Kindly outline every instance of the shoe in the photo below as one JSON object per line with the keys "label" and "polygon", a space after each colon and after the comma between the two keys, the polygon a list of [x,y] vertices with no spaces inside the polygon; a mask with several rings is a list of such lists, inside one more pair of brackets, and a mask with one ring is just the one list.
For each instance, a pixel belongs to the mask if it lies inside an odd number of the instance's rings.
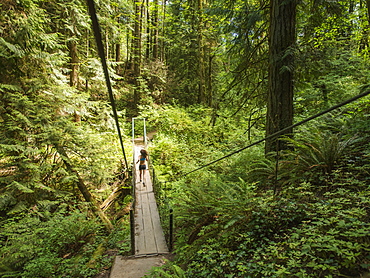
{"label": "shoe", "polygon": [[142,180],[139,181],[142,182]]}

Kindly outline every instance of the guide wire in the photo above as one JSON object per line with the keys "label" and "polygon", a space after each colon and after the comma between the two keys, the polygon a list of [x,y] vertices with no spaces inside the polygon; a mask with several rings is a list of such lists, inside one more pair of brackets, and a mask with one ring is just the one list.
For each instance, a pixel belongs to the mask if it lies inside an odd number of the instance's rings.
{"label": "guide wire", "polygon": [[228,154],[222,157],[193,170],[179,177],[179,178],[184,177],[190,174],[209,166],[229,157],[234,155],[242,151],[258,144],[267,140],[275,137],[284,133],[284,132],[299,126],[303,124],[319,117],[334,110],[339,108],[352,102],[356,100],[366,96],[370,94],[370,90],[368,90],[364,92],[339,104],[335,105],[330,108],[312,116],[305,119],[295,124],[289,126],[268,136],[242,148]]}
{"label": "guide wire", "polygon": [[118,117],[115,100],[114,98],[111,84],[105,55],[104,46],[103,48],[102,37],[99,22],[96,13],[95,4],[93,0],[87,0],[89,11],[95,38],[96,42],[104,73],[105,77],[111,105],[113,113],[120,142],[124,158],[126,169],[128,169],[128,165],[126,156],[119,124]]}

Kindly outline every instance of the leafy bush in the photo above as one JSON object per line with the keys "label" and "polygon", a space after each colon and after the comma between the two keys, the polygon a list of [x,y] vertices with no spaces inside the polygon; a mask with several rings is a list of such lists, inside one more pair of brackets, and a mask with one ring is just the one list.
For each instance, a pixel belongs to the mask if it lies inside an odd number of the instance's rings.
{"label": "leafy bush", "polygon": [[64,213],[55,214],[45,221],[40,219],[36,212],[18,220],[9,220],[1,227],[0,234],[2,244],[0,254],[1,259],[0,264],[1,268],[0,272],[3,277],[61,277],[65,275],[72,277],[88,277],[93,274],[96,273],[97,269],[89,269],[88,263],[95,249],[102,242],[103,229],[101,225],[94,220],[89,220],[85,213],[74,212],[68,215]]}
{"label": "leafy bush", "polygon": [[[180,260],[186,259],[187,268],[186,273],[187,277],[338,277],[344,275],[355,275],[370,269],[370,236],[368,232],[370,228],[369,217],[366,210],[370,205],[369,192],[358,195],[349,191],[339,189],[333,193],[328,193],[323,198],[311,197],[311,204],[304,204],[298,200],[279,198],[256,197],[253,208],[246,206],[240,208],[239,220],[232,225],[225,223],[222,216],[207,228],[203,228],[198,234],[199,240],[190,247],[183,246],[179,241]],[[251,210],[247,217],[241,213],[247,209]],[[191,251],[184,257],[183,250]],[[215,210],[221,210],[219,205]],[[212,236],[205,235],[212,232]],[[234,219],[238,216],[234,213]]]}
{"label": "leafy bush", "polygon": [[107,239],[107,248],[114,249],[118,250],[118,253],[122,255],[127,255],[131,251],[130,232],[129,219],[124,219],[127,221],[123,221],[121,225],[116,224],[116,228],[110,233]]}
{"label": "leafy bush", "polygon": [[188,149],[185,144],[179,143],[172,139],[168,137],[164,136],[158,136],[153,142],[150,148],[150,157],[153,162],[157,176],[159,177],[160,181],[167,181],[171,180],[175,178],[180,174],[184,167],[184,162],[188,156]]}

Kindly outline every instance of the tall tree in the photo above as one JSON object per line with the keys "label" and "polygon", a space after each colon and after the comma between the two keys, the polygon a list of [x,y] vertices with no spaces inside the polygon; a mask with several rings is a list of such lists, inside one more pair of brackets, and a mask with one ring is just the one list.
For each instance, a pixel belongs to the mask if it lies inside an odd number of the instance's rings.
{"label": "tall tree", "polygon": [[153,49],[152,47],[153,54],[153,58],[154,60],[158,59],[158,53],[159,47],[158,43],[159,27],[159,5],[158,0],[154,0],[153,4],[153,8],[152,27],[153,25],[152,32],[152,43]]}
{"label": "tall tree", "polygon": [[368,54],[369,52],[369,44],[370,22],[370,0],[366,0],[367,15],[368,25],[367,23],[367,28],[363,28],[366,29],[362,32],[367,35],[365,35],[365,40],[364,44],[366,48]]}
{"label": "tall tree", "polygon": [[196,25],[197,43],[198,48],[197,50],[198,78],[199,76],[198,83],[198,99],[199,103],[206,104],[207,100],[206,84],[205,80],[206,76],[206,68],[205,53],[204,30],[205,32],[204,23],[204,17],[203,10],[204,0],[197,0],[195,10],[197,11],[196,15],[197,21]]}
{"label": "tall tree", "polygon": [[142,50],[142,24],[143,8],[143,4],[140,0],[135,0],[134,2],[135,18],[134,22],[133,39],[133,70],[135,82],[134,95],[134,106],[136,109],[139,102],[140,96],[140,80],[139,80],[141,73]]}
{"label": "tall tree", "polygon": [[[269,82],[267,100],[266,136],[269,136],[293,124],[293,93],[294,51],[296,40],[296,12],[297,0],[271,0],[270,22],[269,45]],[[266,140],[265,152],[278,151],[286,147],[276,137]],[[289,129],[282,134],[291,134],[293,130]]]}

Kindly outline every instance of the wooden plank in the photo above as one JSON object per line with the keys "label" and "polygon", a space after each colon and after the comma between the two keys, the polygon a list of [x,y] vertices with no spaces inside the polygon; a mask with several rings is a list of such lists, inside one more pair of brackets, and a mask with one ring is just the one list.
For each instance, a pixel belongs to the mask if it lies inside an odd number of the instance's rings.
{"label": "wooden plank", "polygon": [[139,214],[138,215],[139,219],[138,220],[138,235],[135,241],[137,246],[136,250],[135,255],[139,255],[148,254],[158,253],[157,250],[154,236],[153,223],[152,224],[150,209],[148,204],[149,204],[148,194],[145,189],[141,184],[138,184],[137,189],[138,189],[137,194],[137,198],[141,200],[141,204],[138,209]]}
{"label": "wooden plank", "polygon": [[135,254],[139,252],[139,250],[144,250],[145,248],[145,238],[143,220],[143,214],[142,205],[143,203],[141,194],[138,194],[138,187],[137,187],[135,211]]}
{"label": "wooden plank", "polygon": [[144,201],[143,204],[143,226],[144,234],[143,232],[145,243],[145,249],[143,250],[139,250],[139,254],[148,254],[157,253],[157,250],[154,235],[153,225],[150,212],[150,209],[148,205],[148,197],[147,193],[142,195]]}
{"label": "wooden plank", "polygon": [[152,192],[153,190],[153,188],[150,175],[150,171],[148,170],[146,170],[144,175],[145,179],[145,185],[147,192]]}
{"label": "wooden plank", "polygon": [[139,200],[139,203],[137,209],[137,216],[136,233],[137,237],[135,238],[136,250],[135,254],[141,254],[147,252],[146,249],[146,240],[147,242],[145,231],[146,227],[145,222],[145,209],[147,200],[146,200],[141,192],[141,187],[139,184],[137,187],[137,200]]}
{"label": "wooden plank", "polygon": [[154,193],[150,193],[149,203],[154,232],[157,249],[158,254],[159,253],[167,253],[168,251],[167,245],[165,239],[162,227],[161,226],[160,218],[157,206],[155,199]]}

